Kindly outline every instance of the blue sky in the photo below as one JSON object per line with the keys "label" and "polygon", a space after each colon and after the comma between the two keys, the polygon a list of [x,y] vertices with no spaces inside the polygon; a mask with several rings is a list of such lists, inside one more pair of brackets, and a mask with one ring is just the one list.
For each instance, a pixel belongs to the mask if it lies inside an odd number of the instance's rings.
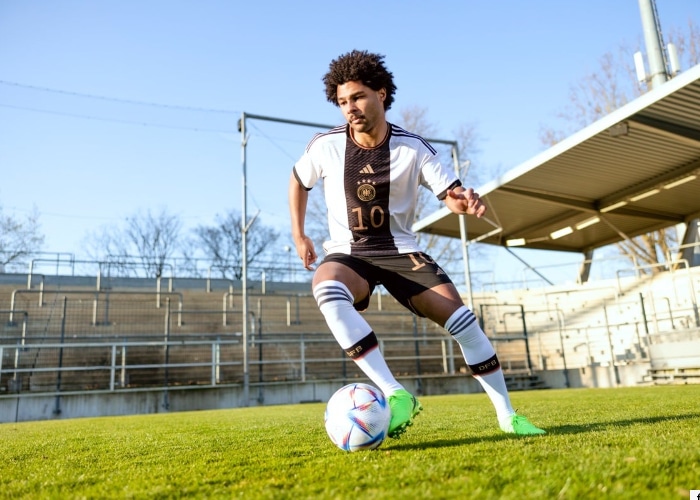
{"label": "blue sky", "polygon": [[[0,0],[0,205],[6,213],[22,217],[37,207],[48,251],[73,253],[80,259],[86,234],[106,224],[116,224],[138,211],[166,209],[182,218],[186,225],[213,224],[215,215],[242,208],[241,141],[235,125],[242,112],[287,119],[333,124],[342,122],[338,109],[325,101],[321,79],[333,57],[356,48],[383,53],[399,87],[390,120],[402,109],[416,106],[428,109],[428,118],[440,130],[439,137],[449,139],[461,124],[471,124],[477,131],[479,152],[473,160],[474,168],[507,171],[544,150],[539,138],[540,127],[556,125],[556,113],[567,105],[570,86],[597,67],[602,55],[624,43],[643,46],[638,0],[509,0],[329,2],[311,1],[158,0],[144,1]],[[248,151],[248,212],[260,212],[260,220],[284,231],[280,247],[289,242],[286,187],[291,166],[314,131],[307,128],[250,120]],[[700,3],[696,0],[656,0],[662,29],[681,28],[700,18]]]}

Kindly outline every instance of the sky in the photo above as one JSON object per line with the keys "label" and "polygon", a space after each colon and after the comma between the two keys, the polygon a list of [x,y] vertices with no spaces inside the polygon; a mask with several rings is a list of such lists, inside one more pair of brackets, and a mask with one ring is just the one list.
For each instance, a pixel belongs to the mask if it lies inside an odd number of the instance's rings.
{"label": "sky", "polygon": [[[601,57],[623,43],[644,46],[638,0],[464,0],[341,2],[266,0],[122,0],[118,1],[36,0],[0,0],[0,206],[5,214],[23,218],[36,209],[45,239],[44,250],[85,258],[86,241],[103,227],[118,225],[133,214],[164,211],[179,216],[187,228],[214,224],[216,215],[243,208],[242,140],[236,125],[243,113],[278,119],[333,125],[343,123],[339,110],[326,101],[321,79],[332,59],[355,48],[384,54],[399,89],[387,119],[396,121],[401,109],[425,108],[440,137],[451,141],[460,125],[473,126],[478,138],[471,169],[506,172],[545,150],[539,135],[543,126],[554,126],[575,82],[598,67]],[[287,186],[291,167],[317,129],[249,118],[246,152],[247,214],[281,231],[280,248],[292,242],[288,229]],[[681,28],[700,19],[699,0],[655,0],[662,30]]]}

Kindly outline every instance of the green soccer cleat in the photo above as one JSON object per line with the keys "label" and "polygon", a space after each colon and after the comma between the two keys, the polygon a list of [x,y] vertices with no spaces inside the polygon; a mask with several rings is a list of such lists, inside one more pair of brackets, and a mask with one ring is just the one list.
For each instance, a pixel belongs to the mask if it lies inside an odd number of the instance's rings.
{"label": "green soccer cleat", "polygon": [[394,438],[400,437],[406,430],[408,426],[412,425],[412,420],[423,408],[417,399],[406,390],[401,389],[389,396],[388,400],[391,411],[391,418],[388,431],[388,436]]}
{"label": "green soccer cleat", "polygon": [[500,423],[500,426],[503,431],[507,433],[519,435],[539,435],[546,434],[546,431],[535,426],[525,416],[514,414]]}

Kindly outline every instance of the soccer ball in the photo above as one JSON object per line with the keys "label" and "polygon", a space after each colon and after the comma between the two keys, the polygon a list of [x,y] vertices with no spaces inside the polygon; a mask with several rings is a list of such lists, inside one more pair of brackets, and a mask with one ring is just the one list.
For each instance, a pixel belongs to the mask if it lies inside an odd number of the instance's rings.
{"label": "soccer ball", "polygon": [[342,387],[332,395],[328,402],[325,413],[325,427],[330,440],[340,449],[351,452],[374,449],[380,446],[386,437],[391,417],[391,411],[387,400],[380,390],[370,385],[362,383],[354,383]]}

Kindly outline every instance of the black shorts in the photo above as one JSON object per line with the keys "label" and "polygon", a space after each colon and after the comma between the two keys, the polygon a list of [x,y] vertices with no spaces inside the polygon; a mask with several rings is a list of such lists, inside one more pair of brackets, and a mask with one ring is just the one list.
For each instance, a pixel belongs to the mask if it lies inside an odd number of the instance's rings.
{"label": "black shorts", "polygon": [[430,256],[421,252],[416,253],[377,257],[360,257],[337,253],[333,253],[326,256],[320,265],[329,262],[336,262],[346,265],[367,281],[370,288],[367,298],[354,304],[355,309],[362,311],[368,307],[370,298],[376,286],[382,284],[391,295],[405,307],[418,316],[425,317],[414,309],[410,302],[412,297],[422,292],[441,284],[452,283],[451,279]]}

